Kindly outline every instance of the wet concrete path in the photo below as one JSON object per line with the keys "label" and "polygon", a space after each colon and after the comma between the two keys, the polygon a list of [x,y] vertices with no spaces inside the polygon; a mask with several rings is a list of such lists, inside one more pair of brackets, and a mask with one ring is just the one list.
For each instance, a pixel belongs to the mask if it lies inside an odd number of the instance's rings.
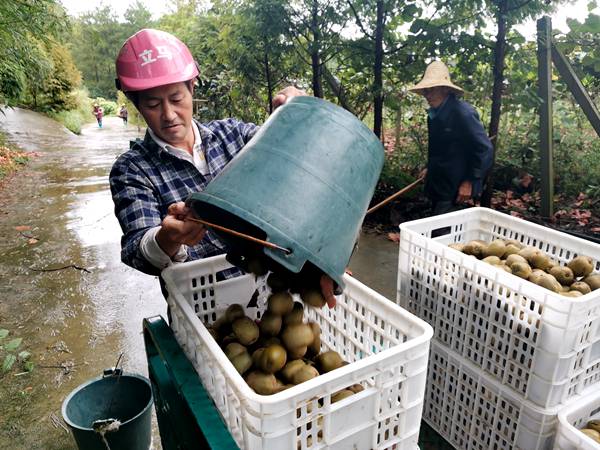
{"label": "wet concrete path", "polygon": [[[31,373],[22,374],[15,369],[0,379],[0,448],[23,449],[76,449],[74,441],[61,425],[61,402],[74,388],[93,377],[99,376],[104,368],[113,366],[120,353],[124,354],[123,366],[125,370],[146,375],[147,371],[142,335],[142,318],[159,314],[165,315],[166,308],[156,278],[139,273],[121,263],[119,258],[121,232],[113,213],[107,175],[115,158],[128,148],[128,141],[144,133],[131,126],[125,128],[119,118],[107,117],[101,130],[94,123],[83,128],[81,137],[74,135],[50,119],[29,111],[14,109],[0,117],[0,131],[6,135],[8,142],[24,150],[41,152],[0,190],[0,328],[10,330],[10,336],[23,338],[20,349],[29,351],[36,366]],[[361,237],[358,251],[353,257],[350,267],[358,279],[391,299],[395,297],[397,245],[376,234],[366,234]],[[154,449],[160,449],[158,432],[153,426]]]}

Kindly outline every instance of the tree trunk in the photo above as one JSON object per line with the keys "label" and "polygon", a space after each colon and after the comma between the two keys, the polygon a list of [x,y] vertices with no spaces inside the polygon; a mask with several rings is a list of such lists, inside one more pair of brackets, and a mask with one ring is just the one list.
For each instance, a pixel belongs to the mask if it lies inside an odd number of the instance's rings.
{"label": "tree trunk", "polygon": [[272,92],[273,94],[273,89],[271,75],[270,66],[267,52],[265,52],[264,56],[265,76],[267,83],[268,105],[268,110],[270,115],[273,111],[273,107],[272,103],[273,97]]}
{"label": "tree trunk", "polygon": [[381,139],[383,115],[383,84],[382,77],[383,55],[383,42],[384,20],[384,0],[378,0],[376,8],[377,17],[376,19],[375,42],[374,80],[373,86],[374,102],[374,118],[373,133],[379,138]]}
{"label": "tree trunk", "polygon": [[493,73],[494,79],[492,95],[492,102],[490,120],[488,134],[493,145],[493,163],[484,183],[484,190],[481,200],[481,205],[490,208],[493,188],[493,166],[495,159],[498,137],[499,126],[501,114],[501,107],[505,65],[507,25],[506,17],[508,5],[508,0],[499,0],[496,18],[498,27],[494,52],[494,58]]}
{"label": "tree trunk", "polygon": [[322,66],[324,78],[326,82],[329,87],[333,92],[337,98],[341,106],[353,114],[356,115],[355,111],[349,103],[345,92],[344,88],[339,81],[329,70],[326,66]]}
{"label": "tree trunk", "polygon": [[311,49],[312,83],[313,95],[319,98],[323,98],[322,77],[322,69],[319,48],[320,50],[320,33],[318,21],[318,0],[313,0],[311,15],[311,30],[313,38]]}

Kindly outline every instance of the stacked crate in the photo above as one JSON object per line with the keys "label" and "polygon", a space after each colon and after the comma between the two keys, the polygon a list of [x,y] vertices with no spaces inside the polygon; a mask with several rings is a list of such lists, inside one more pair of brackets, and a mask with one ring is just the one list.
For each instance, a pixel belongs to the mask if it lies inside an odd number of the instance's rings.
{"label": "stacked crate", "polygon": [[423,418],[455,447],[467,449],[543,449],[552,447],[560,408],[595,390],[600,376],[600,289],[576,299],[562,296],[453,249],[447,245],[478,239],[490,242],[495,239],[512,239],[541,250],[563,266],[578,254],[593,257],[595,271],[600,270],[600,246],[484,207],[466,210],[401,224],[397,299],[399,304],[431,324],[434,329]]}

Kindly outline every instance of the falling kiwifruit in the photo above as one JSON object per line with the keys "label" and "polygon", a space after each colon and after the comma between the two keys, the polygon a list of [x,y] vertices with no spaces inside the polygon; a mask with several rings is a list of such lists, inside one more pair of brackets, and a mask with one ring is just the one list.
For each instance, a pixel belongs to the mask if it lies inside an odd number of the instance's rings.
{"label": "falling kiwifruit", "polygon": [[587,256],[580,255],[571,260],[567,265],[573,272],[576,277],[585,277],[593,272],[593,262],[591,258]]}
{"label": "falling kiwifruit", "polygon": [[272,294],[268,299],[268,310],[275,314],[280,316],[284,316],[288,314],[292,311],[294,303],[291,295],[287,292],[280,291]]}
{"label": "falling kiwifruit", "polygon": [[583,295],[587,294],[591,292],[591,290],[590,286],[586,283],[582,281],[572,283],[569,289],[581,292]]}
{"label": "falling kiwifruit", "polygon": [[501,263],[501,261],[500,257],[493,255],[489,256],[488,256],[482,259],[483,262],[493,265],[497,265]]}
{"label": "falling kiwifruit", "polygon": [[336,369],[342,366],[343,359],[341,357],[337,352],[333,351],[328,351],[318,355],[316,358],[316,362],[319,368],[320,373],[326,373]]}
{"label": "falling kiwifruit", "polygon": [[310,365],[305,364],[293,373],[291,382],[296,385],[304,382],[319,376],[319,373],[316,368]]}
{"label": "falling kiwifruit", "polygon": [[531,276],[532,272],[532,270],[530,266],[526,262],[522,262],[516,261],[510,267],[511,270],[513,274],[521,278],[527,279]]}
{"label": "falling kiwifruit", "polygon": [[245,312],[243,307],[239,304],[232,304],[226,309],[225,313],[225,317],[227,321],[231,323],[237,319],[245,316]]}
{"label": "falling kiwifruit", "polygon": [[291,324],[286,326],[281,334],[281,338],[285,348],[289,351],[302,347],[305,347],[313,343],[314,337],[311,327],[307,324]]}
{"label": "falling kiwifruit", "polygon": [[505,241],[500,239],[493,240],[489,245],[487,245],[483,253],[483,257],[495,256],[501,258],[505,254],[506,250],[506,246]]}
{"label": "falling kiwifruit", "polygon": [[288,325],[294,323],[302,323],[303,319],[304,309],[302,302],[294,302],[293,308],[291,312],[283,317],[283,321],[284,325]]}
{"label": "falling kiwifruit", "polygon": [[319,308],[323,307],[326,303],[326,301],[322,294],[319,290],[311,288],[307,288],[301,292],[301,297],[303,302],[311,306]]}
{"label": "falling kiwifruit", "polygon": [[292,383],[292,378],[295,372],[305,365],[304,361],[300,359],[294,360],[289,360],[285,365],[281,371],[281,375],[285,381]]}
{"label": "falling kiwifruit", "polygon": [[463,249],[463,253],[474,256],[477,258],[481,258],[483,256],[486,245],[486,243],[480,240],[473,240],[466,243]]}
{"label": "falling kiwifruit", "polygon": [[276,273],[271,273],[267,278],[267,284],[271,289],[274,292],[285,290],[288,288],[286,280],[283,276]]}
{"label": "falling kiwifruit", "polygon": [[555,277],[560,284],[570,286],[574,281],[574,275],[572,271],[569,267],[553,266],[548,272]]}
{"label": "falling kiwifruit", "polygon": [[282,317],[270,311],[267,311],[262,317],[259,324],[260,333],[265,336],[274,336],[278,335],[281,330],[282,324]]}
{"label": "falling kiwifruit", "polygon": [[512,254],[507,257],[505,261],[507,266],[511,267],[516,262],[520,262],[529,265],[527,261],[524,257],[517,254]]}
{"label": "falling kiwifruit", "polygon": [[258,339],[259,335],[259,329],[257,324],[253,320],[248,317],[243,317],[235,320],[232,324],[232,328],[233,332],[239,341],[243,345],[250,345]]}
{"label": "falling kiwifruit", "polygon": [[334,393],[331,397],[331,403],[335,403],[351,396],[355,394],[353,393],[356,393],[349,389],[344,389]]}
{"label": "falling kiwifruit", "polygon": [[265,348],[261,354],[259,360],[259,366],[264,372],[269,373],[274,373],[280,370],[285,366],[287,357],[286,350],[282,346],[278,345],[272,345]]}
{"label": "falling kiwifruit", "polygon": [[273,374],[267,374],[263,372],[259,371],[252,371],[246,375],[246,383],[257,393],[261,395],[270,395],[274,393],[279,389],[280,383]]}
{"label": "falling kiwifruit", "polygon": [[596,273],[597,274],[593,274],[589,275],[583,279],[583,283],[584,281],[589,286],[592,291],[598,289],[600,289],[600,274]]}

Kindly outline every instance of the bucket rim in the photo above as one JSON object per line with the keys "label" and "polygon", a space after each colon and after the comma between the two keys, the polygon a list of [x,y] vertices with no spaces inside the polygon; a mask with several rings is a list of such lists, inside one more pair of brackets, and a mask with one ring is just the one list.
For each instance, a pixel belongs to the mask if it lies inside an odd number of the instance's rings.
{"label": "bucket rim", "polygon": [[[109,378],[105,376],[98,376],[81,384],[71,391],[63,401],[61,407],[62,418],[71,428],[84,431],[90,431],[94,432],[93,428],[89,427],[83,427],[76,424],[68,417],[66,411],[68,403],[70,402],[75,395],[88,386],[98,381]],[[140,412],[133,417],[121,423],[121,426],[125,425],[135,420],[145,413],[153,405],[153,393],[150,381],[142,375],[134,373],[124,372],[119,376],[124,377],[134,378],[144,382],[148,386],[150,393],[150,397],[148,402]]]}

